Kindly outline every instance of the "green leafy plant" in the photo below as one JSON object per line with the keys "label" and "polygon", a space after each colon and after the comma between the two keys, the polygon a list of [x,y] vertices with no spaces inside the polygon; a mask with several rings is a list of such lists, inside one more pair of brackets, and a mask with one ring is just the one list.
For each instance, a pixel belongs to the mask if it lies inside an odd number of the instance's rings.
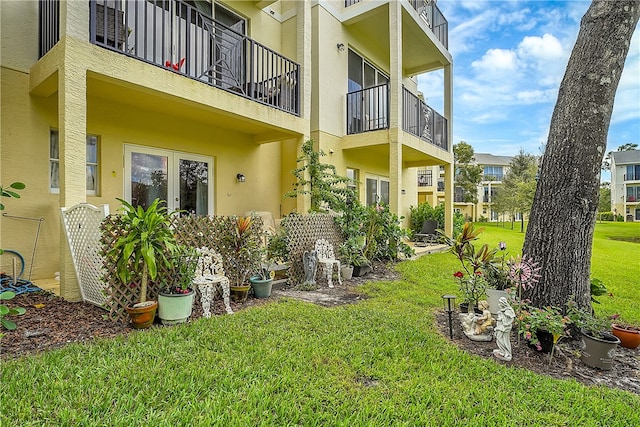
{"label": "green leafy plant", "polygon": [[186,294],[192,291],[193,287],[193,282],[197,265],[198,254],[195,248],[190,247],[183,245],[177,245],[174,253],[170,260],[171,262],[171,273],[166,277],[161,278],[163,292],[173,294]]}
{"label": "green leafy plant", "polygon": [[567,303],[567,315],[575,327],[574,330],[574,335],[581,331],[592,337],[600,337],[602,332],[609,332],[611,328],[611,319],[598,318],[591,313],[578,307],[577,303],[571,298]]}
{"label": "green leafy plant", "polygon": [[459,280],[460,288],[466,302],[475,305],[484,294],[488,285],[485,270],[490,269],[495,261],[495,255],[498,249],[489,249],[488,245],[484,244],[478,249],[474,246],[473,241],[478,239],[484,228],[477,228],[471,223],[465,223],[461,233],[453,240],[447,238],[441,233],[445,241],[450,247],[449,251],[459,260],[464,271],[458,271],[453,275]]}
{"label": "green leafy plant", "polygon": [[302,155],[296,160],[303,165],[292,171],[296,178],[294,189],[286,193],[283,197],[295,198],[299,195],[310,195],[311,199],[310,212],[324,212],[330,209],[336,211],[344,211],[348,200],[355,199],[355,190],[348,186],[351,182],[349,178],[337,175],[335,165],[321,163],[319,158],[326,155],[322,150],[314,151],[313,140],[309,139],[302,146]]}
{"label": "green leafy plant", "polygon": [[363,227],[365,234],[365,244],[363,250],[364,257],[368,260],[397,260],[400,253],[409,258],[414,255],[414,250],[403,241],[408,237],[407,230],[403,229],[400,225],[401,218],[390,211],[388,205],[380,204],[375,204],[377,205],[366,208],[366,217]]}
{"label": "green leafy plant", "polygon": [[232,286],[242,286],[248,283],[248,278],[260,271],[266,248],[264,247],[263,242],[262,223],[256,215],[244,217],[230,216],[225,222],[221,222],[222,228],[218,231],[223,234],[221,240],[222,246],[220,249],[225,263],[224,267],[226,275],[230,280]]}
{"label": "green leafy plant", "polygon": [[570,317],[562,315],[561,311],[557,308],[553,307],[548,307],[540,308],[524,305],[519,308],[517,313],[518,323],[518,333],[524,337],[531,345],[535,346],[538,351],[542,350],[538,334],[541,330],[551,333],[553,337],[553,344],[555,345],[561,337],[569,335],[569,331],[567,330],[567,326],[572,323]]}
{"label": "green leafy plant", "polygon": [[[20,315],[24,314],[27,310],[22,307],[14,307],[10,308],[3,304],[0,304],[0,322],[5,329],[10,330],[15,330],[17,326],[16,323],[11,320],[5,318],[5,316]],[[5,291],[0,294],[0,300],[10,300],[14,298],[16,294],[12,291]],[[0,338],[2,335],[0,333]]]}
{"label": "green leafy plant", "polygon": [[600,304],[600,303],[595,297],[604,295],[608,293],[606,286],[602,281],[596,278],[592,278],[590,282],[591,301],[595,303]]}
{"label": "green leafy plant", "polygon": [[140,302],[146,302],[148,281],[156,279],[159,263],[170,269],[172,256],[176,251],[176,245],[174,235],[170,227],[170,214],[159,198],[155,199],[145,211],[141,206],[135,207],[122,199],[118,199],[122,204],[121,226],[123,227],[123,233],[118,237],[107,254],[116,260],[116,274],[124,285],[132,285],[132,279],[140,279]]}
{"label": "green leafy plant", "polygon": [[[22,190],[27,187],[24,183],[20,182],[14,182],[7,187],[0,186],[0,192],[2,197],[17,198],[21,198],[20,194],[12,190]],[[5,206],[0,201],[0,210],[4,210]]]}
{"label": "green leafy plant", "polygon": [[363,246],[358,238],[353,236],[348,239],[339,247],[338,251],[340,256],[342,260],[345,265],[358,266],[368,265],[369,262],[362,252]]}

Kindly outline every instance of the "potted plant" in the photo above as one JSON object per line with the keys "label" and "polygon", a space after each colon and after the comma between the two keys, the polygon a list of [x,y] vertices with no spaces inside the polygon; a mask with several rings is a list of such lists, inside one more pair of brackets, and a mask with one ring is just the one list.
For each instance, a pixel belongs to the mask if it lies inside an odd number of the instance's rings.
{"label": "potted plant", "polygon": [[186,246],[179,246],[174,257],[171,259],[172,263],[172,276],[168,278],[158,296],[158,316],[161,320],[163,324],[168,325],[186,322],[191,315],[195,293],[193,289],[193,284],[198,256],[194,248],[190,248]]}
{"label": "potted plant", "polygon": [[157,307],[157,301],[147,301],[147,291],[149,279],[154,280],[158,273],[158,268],[161,264],[171,268],[171,257],[176,247],[174,235],[169,226],[170,222],[170,215],[165,206],[161,206],[161,200],[156,198],[146,210],[140,206],[134,207],[124,200],[118,199],[122,204],[123,214],[120,218],[122,229],[122,233],[113,243],[107,254],[116,261],[116,273],[123,285],[133,288],[139,285],[140,289],[139,302],[126,308],[131,318],[134,328],[140,329],[149,327],[153,322]]}
{"label": "potted plant", "polygon": [[459,281],[459,289],[463,296],[463,302],[460,310],[464,312],[464,304],[470,305],[468,311],[477,306],[478,301],[484,296],[487,288],[487,282],[483,270],[494,261],[496,250],[489,250],[488,245],[486,243],[477,250],[471,241],[478,239],[479,234],[485,229],[481,228],[476,229],[472,223],[465,223],[462,232],[452,241],[446,240],[450,247],[449,251],[459,260],[464,271],[458,271],[454,273],[454,277]]}
{"label": "potted plant", "polygon": [[575,326],[574,331],[579,331],[581,342],[581,360],[589,366],[605,370],[611,369],[616,346],[620,343],[620,339],[609,332],[611,329],[611,322],[605,319],[598,319],[590,313],[577,307],[579,306],[571,299],[567,304],[567,314]]}
{"label": "potted plant", "polygon": [[271,268],[272,264],[268,262],[262,265],[258,270],[256,275],[250,277],[250,282],[254,292],[254,296],[257,298],[266,298],[270,297],[272,290],[272,286],[273,278],[275,274]]}
{"label": "potted plant", "polygon": [[235,302],[245,303],[250,287],[249,279],[255,272],[260,270],[263,256],[262,241],[261,232],[254,228],[262,228],[258,225],[254,223],[254,216],[240,217],[233,216],[228,218],[229,223],[224,232],[223,242],[225,251],[225,271],[230,280],[231,299]]}
{"label": "potted plant", "polygon": [[507,252],[506,251],[506,242],[501,241],[498,246],[498,250],[501,255],[498,262],[496,257],[489,263],[485,267],[485,273],[487,284],[486,294],[489,305],[489,311],[494,315],[496,315],[500,309],[498,301],[502,297],[508,298],[507,290],[511,285],[509,278],[509,269],[507,264],[505,261]]}
{"label": "potted plant", "polygon": [[640,346],[640,328],[638,327],[621,323],[612,323],[612,334],[617,337],[620,341],[620,346],[627,348],[634,349]]}
{"label": "potted plant", "polygon": [[339,252],[342,262],[341,275],[347,280],[351,279],[353,275],[355,266],[361,266],[370,264],[364,256],[362,252],[362,245],[357,237],[352,236],[345,241],[339,248]]}
{"label": "potted plant", "polygon": [[550,353],[553,349],[554,345],[563,337],[568,335],[567,325],[571,324],[571,320],[568,316],[563,316],[559,309],[554,307],[545,307],[541,308],[522,305],[517,309],[518,328],[518,332],[524,339],[528,341],[529,346],[545,353]]}

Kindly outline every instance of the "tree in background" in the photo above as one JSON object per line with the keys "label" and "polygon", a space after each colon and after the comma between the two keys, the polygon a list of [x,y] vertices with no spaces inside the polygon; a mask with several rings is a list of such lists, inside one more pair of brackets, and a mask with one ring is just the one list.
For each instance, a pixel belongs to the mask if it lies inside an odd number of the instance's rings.
{"label": "tree in background", "polygon": [[474,204],[478,202],[478,191],[477,187],[482,180],[483,168],[475,163],[474,150],[472,146],[464,141],[462,141],[453,146],[454,158],[456,174],[455,177],[455,186],[459,187],[463,189],[463,200],[466,204],[470,202]]}
{"label": "tree in background", "polygon": [[[617,151],[630,151],[637,150],[638,148],[638,144],[632,143],[627,143],[622,145],[617,148]],[[613,151],[609,151],[607,155],[602,163],[602,169],[607,171],[610,170],[611,164],[611,158]]]}
{"label": "tree in background", "polygon": [[640,17],[640,0],[594,0],[581,21],[579,33],[559,89],[558,97],[551,120],[550,129],[522,253],[539,264],[542,275],[537,285],[525,291],[524,297],[530,299],[536,307],[551,306],[562,307],[572,294],[580,308],[590,309],[590,266],[602,162],[606,148],[607,136],[616,93],[633,33]]}
{"label": "tree in background", "polygon": [[611,212],[611,191],[609,182],[605,182],[600,185],[599,189],[598,210],[596,210],[600,213],[607,212]]}
{"label": "tree in background", "polygon": [[529,213],[532,205],[536,186],[536,175],[538,171],[538,159],[534,155],[525,153],[521,148],[518,154],[514,157],[510,163],[509,169],[502,182],[493,200],[493,208],[500,212],[506,212],[510,214],[511,224],[511,228],[513,229],[515,218],[515,214],[519,212],[521,219],[521,232],[524,232],[524,216]]}

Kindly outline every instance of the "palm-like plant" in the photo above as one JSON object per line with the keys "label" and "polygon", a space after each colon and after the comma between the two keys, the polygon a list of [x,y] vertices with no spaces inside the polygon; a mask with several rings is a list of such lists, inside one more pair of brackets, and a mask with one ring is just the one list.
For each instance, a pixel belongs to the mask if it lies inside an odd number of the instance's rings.
{"label": "palm-like plant", "polygon": [[140,277],[140,303],[145,302],[147,298],[148,279],[156,279],[159,264],[163,264],[167,267],[171,266],[171,258],[177,247],[174,235],[169,226],[171,216],[166,207],[161,205],[161,200],[157,199],[145,210],[141,206],[135,207],[124,200],[118,199],[122,204],[121,210],[123,211],[122,221],[123,233],[114,243],[112,248],[108,251],[108,255],[116,259],[116,270],[118,278],[125,284],[129,284],[134,277]]}

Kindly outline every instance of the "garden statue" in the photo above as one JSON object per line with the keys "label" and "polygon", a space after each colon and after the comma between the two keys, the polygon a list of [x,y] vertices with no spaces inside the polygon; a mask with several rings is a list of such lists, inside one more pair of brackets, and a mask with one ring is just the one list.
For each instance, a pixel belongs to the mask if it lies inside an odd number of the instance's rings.
{"label": "garden statue", "polygon": [[461,314],[460,319],[463,331],[467,337],[473,341],[492,341],[493,337],[491,332],[494,321],[492,316],[488,308],[489,305],[487,301],[483,300],[478,302],[478,307],[482,310],[482,314],[479,315],[472,311],[467,314]]}
{"label": "garden statue", "polygon": [[513,308],[509,305],[507,300],[504,296],[499,299],[499,311],[497,315],[497,324],[495,328],[495,335],[498,348],[493,350],[493,355],[500,360],[509,361],[512,359],[510,336],[513,323],[516,316]]}
{"label": "garden statue", "polygon": [[304,251],[303,256],[303,265],[305,276],[304,283],[307,284],[315,285],[315,278],[317,267],[318,260],[316,250],[310,251]]}

